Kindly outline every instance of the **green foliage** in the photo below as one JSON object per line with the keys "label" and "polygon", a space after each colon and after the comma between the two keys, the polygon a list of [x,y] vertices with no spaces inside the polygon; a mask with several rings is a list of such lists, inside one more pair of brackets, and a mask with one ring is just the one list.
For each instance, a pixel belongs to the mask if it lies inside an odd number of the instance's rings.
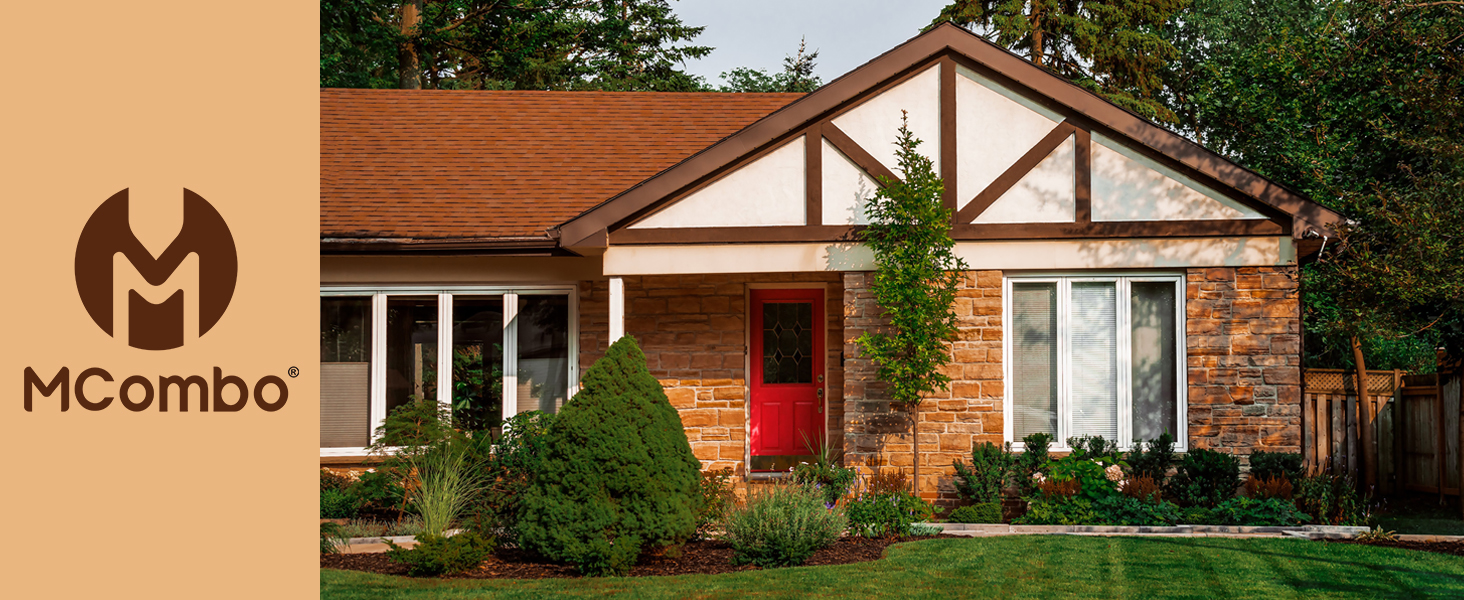
{"label": "green foliage", "polygon": [[882,185],[865,209],[870,221],[861,238],[875,256],[875,270],[870,290],[891,325],[888,329],[867,331],[855,340],[864,355],[877,365],[877,378],[886,384],[889,397],[896,405],[917,406],[924,395],[944,388],[951,379],[941,371],[950,359],[947,343],[957,334],[953,301],[967,264],[955,255],[949,227],[952,212],[941,204],[944,185],[934,171],[932,160],[916,151],[922,141],[913,136],[904,117],[896,142],[898,165],[903,181],[880,180]]}
{"label": "green foliage", "polygon": [[1250,464],[1250,477],[1257,479],[1270,479],[1278,477],[1282,477],[1294,482],[1300,479],[1303,475],[1303,456],[1298,453],[1288,453],[1259,451],[1251,454],[1249,458]]}
{"label": "green foliage", "polygon": [[1442,344],[1454,355],[1464,354],[1464,249],[1455,239],[1464,224],[1464,212],[1457,209],[1464,167],[1464,50],[1458,32],[1464,31],[1464,13],[1456,3],[1379,0],[1282,0],[1260,3],[1243,0],[1196,0],[1194,7],[1169,32],[1182,54],[1167,77],[1183,120],[1199,141],[1248,167],[1343,213],[1347,218],[1319,261],[1302,267],[1302,286],[1308,367],[1352,367],[1351,337],[1361,337],[1371,368],[1432,369],[1434,348]]}
{"label": "green foliage", "polygon": [[1327,525],[1366,526],[1371,525],[1372,517],[1365,500],[1358,494],[1355,480],[1343,475],[1333,475],[1329,473],[1319,473],[1302,477],[1294,482],[1294,502],[1298,510],[1312,516],[1315,523]]}
{"label": "green foliage", "polygon": [[1216,524],[1212,509],[1201,506],[1192,506],[1183,509],[1179,524],[1200,525],[1205,525]]}
{"label": "green foliage", "polygon": [[730,469],[722,469],[715,472],[706,472],[700,473],[699,499],[697,517],[697,533],[704,536],[713,528],[724,521],[728,512],[735,504],[735,491],[731,480],[734,472]]}
{"label": "green foliage", "polygon": [[973,505],[956,508],[946,517],[946,522],[957,523],[1002,523],[1001,502],[984,502]]}
{"label": "green foliage", "polygon": [[843,454],[841,449],[835,448],[826,436],[818,448],[813,448],[809,440],[805,438],[804,443],[812,451],[815,458],[814,463],[801,463],[793,467],[792,476],[795,482],[811,485],[822,492],[827,505],[832,506],[847,494],[857,477],[857,470],[840,466]]}
{"label": "green foliage", "polygon": [[376,441],[371,447],[371,452],[377,454],[389,454],[395,452],[393,448],[414,446],[421,447],[440,442],[454,436],[455,432],[452,426],[451,409],[431,399],[418,399],[405,403],[390,411],[376,433]]}
{"label": "green foliage", "polygon": [[979,504],[1000,501],[1003,489],[1017,468],[1018,458],[1010,451],[1009,446],[1005,448],[999,447],[989,442],[973,446],[971,464],[969,468],[962,460],[954,460],[953,466],[955,471],[954,486],[961,497]]}
{"label": "green foliage", "polygon": [[1050,478],[1056,480],[1074,480],[1080,483],[1079,496],[1095,502],[1118,494],[1117,484],[1122,478],[1122,463],[1111,454],[1095,458],[1079,458],[1077,452],[1068,456],[1049,461],[1046,471]]}
{"label": "green foliage", "polygon": [[400,509],[404,503],[405,489],[399,484],[400,480],[385,470],[377,470],[363,473],[354,486],[350,488],[352,493],[359,499],[359,507],[363,510],[370,510],[374,512],[381,512]]}
{"label": "green foliage", "polygon": [[339,553],[339,546],[343,545],[348,542],[348,537],[344,534],[342,526],[336,523],[328,522],[323,522],[320,526],[320,553],[325,554],[335,554]]}
{"label": "green foliage", "polygon": [[627,572],[644,549],[682,543],[697,529],[699,463],[693,455],[677,412],[670,404],[658,381],[647,370],[644,355],[632,337],[626,336],[613,343],[603,357],[583,373],[581,391],[565,405],[548,430],[543,457],[523,495],[518,524],[520,544],[553,560],[570,563],[586,574],[621,574]]}
{"label": "green foliage", "polygon": [[1278,498],[1266,499],[1257,499],[1242,497],[1235,497],[1220,503],[1210,512],[1210,524],[1248,526],[1285,526],[1294,525],[1309,519],[1308,515],[1297,510],[1295,505],[1290,501]]}
{"label": "green foliage", "polygon": [[1078,499],[1066,501],[1039,499],[1029,503],[1027,511],[1024,515],[1013,520],[1013,524],[1034,525],[1085,525],[1094,524],[1099,521],[1099,516],[1093,509],[1093,503],[1086,499]]}
{"label": "green foliage", "polygon": [[1167,432],[1157,438],[1149,441],[1148,444],[1136,443],[1136,448],[1126,456],[1126,460],[1132,475],[1140,477],[1146,476],[1157,482],[1163,482],[1175,460],[1174,451],[1175,437]]}
{"label": "green foliage", "polygon": [[422,522],[420,517],[415,515],[406,515],[398,519],[377,520],[369,519],[353,519],[340,526],[341,533],[345,538],[368,537],[412,536],[422,534]]}
{"label": "green foliage", "polygon": [[856,495],[847,502],[845,506],[849,528],[855,534],[870,537],[886,537],[911,535],[911,527],[913,523],[929,521],[934,513],[933,507],[922,499],[904,490],[889,492],[867,491]]}
{"label": "green foliage", "polygon": [[1204,449],[1197,449],[1187,453],[1175,478],[1171,480],[1172,496],[1184,504],[1212,507],[1234,496],[1239,483],[1239,461],[1230,454]]}
{"label": "green foliage", "polygon": [[354,518],[357,514],[362,501],[349,491],[338,489],[327,489],[321,491],[319,495],[320,511],[320,518]]}
{"label": "green foliage", "polygon": [[348,490],[356,483],[351,478],[345,475],[338,474],[325,468],[320,468],[320,491],[324,492],[328,490]]}
{"label": "green foliage", "polygon": [[482,345],[455,345],[452,360],[452,422],[460,429],[473,432],[491,429],[498,426],[502,418],[502,380],[501,345],[492,345],[493,352],[485,353]]}
{"label": "green foliage", "polygon": [[1085,436],[1072,437],[1067,440],[1070,451],[1070,457],[1079,460],[1099,460],[1109,463],[1118,462],[1120,459],[1118,455],[1119,449],[1116,441],[1111,442],[1100,436]]}
{"label": "green foliage", "polygon": [[664,0],[581,1],[577,0],[520,0],[513,2],[482,2],[474,0],[436,0],[424,2],[417,23],[403,27],[402,2],[386,0],[326,0],[321,3],[321,87],[557,90],[590,89],[622,91],[693,91],[703,89],[705,83],[677,68],[687,60],[706,56],[712,48],[687,44],[705,28],[684,25]]}
{"label": "green foliage", "polygon": [[417,535],[418,544],[412,549],[404,548],[388,540],[387,556],[392,561],[406,566],[408,574],[414,576],[435,576],[465,571],[481,564],[495,550],[495,541],[490,537],[485,537],[473,532],[463,532],[451,537],[429,534]]}
{"label": "green foliage", "polygon": [[1124,495],[1112,495],[1093,502],[1092,508],[1098,519],[1094,524],[1134,526],[1166,526],[1175,524],[1181,518],[1181,509],[1171,502],[1147,502]]}
{"label": "green foliage", "polygon": [[479,462],[483,479],[487,484],[475,505],[469,509],[470,527],[487,535],[493,535],[504,544],[515,544],[519,540],[517,527],[523,495],[547,452],[549,441],[547,434],[556,414],[530,411],[512,416],[506,421],[502,432],[487,451],[480,450]]}
{"label": "green foliage", "polygon": [[801,40],[797,54],[785,57],[783,72],[769,75],[765,70],[739,67],[720,74],[725,83],[718,91],[731,92],[773,93],[778,92],[810,93],[820,87],[823,81],[812,73],[818,54],[817,50],[805,55],[805,40]]}
{"label": "green foliage", "polygon": [[770,568],[801,565],[816,551],[835,542],[848,524],[840,509],[825,507],[822,492],[805,485],[773,485],[768,490],[752,494],[743,505],[731,509],[725,521],[726,541],[734,548],[734,564],[753,564],[765,568]]}
{"label": "green foliage", "polygon": [[1016,460],[1017,471],[1013,475],[1020,487],[1022,496],[1031,495],[1035,490],[1036,485],[1034,477],[1044,469],[1049,461],[1049,450],[1052,439],[1051,435],[1044,433],[1033,433],[1023,438],[1024,449],[1022,453]]}
{"label": "green foliage", "polygon": [[1162,32],[1179,17],[1188,0],[1132,0],[1124,3],[1095,0],[955,0],[943,9],[935,23],[947,21],[964,27],[1042,67],[1052,71],[1122,107],[1155,121],[1175,122],[1176,116],[1162,101],[1165,66],[1180,54]]}

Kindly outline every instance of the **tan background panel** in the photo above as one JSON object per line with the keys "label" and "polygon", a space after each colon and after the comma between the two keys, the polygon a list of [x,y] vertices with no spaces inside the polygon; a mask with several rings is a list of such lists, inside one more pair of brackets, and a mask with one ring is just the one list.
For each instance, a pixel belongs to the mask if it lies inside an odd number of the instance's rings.
{"label": "tan background panel", "polygon": [[[6,127],[0,146],[0,201],[5,217],[0,365],[0,446],[8,460],[0,498],[6,542],[0,550],[5,597],[192,598],[294,598],[318,596],[316,548],[318,201],[318,15],[316,3],[269,1],[249,4],[182,2],[96,2],[8,5],[0,53],[13,76],[3,98]],[[180,229],[183,187],[199,193],[224,216],[240,256],[237,286],[228,309],[213,330],[173,351],[142,351],[108,336],[91,321],[79,300],[72,270],[78,234],[93,210],[116,192],[130,187],[134,232],[149,250],[159,253]],[[168,411],[129,412],[117,402],[96,413],[75,404],[62,414],[58,398],[38,398],[34,413],[22,409],[23,373],[30,366],[47,381],[60,369],[105,368],[117,382],[90,381],[87,396],[111,395],[126,376],[201,375],[211,379],[214,366],[251,383],[271,374],[288,381],[290,396],[284,409],[269,414],[252,405],[237,413],[177,412],[175,396]],[[301,368],[298,379],[286,376],[290,366]]]}

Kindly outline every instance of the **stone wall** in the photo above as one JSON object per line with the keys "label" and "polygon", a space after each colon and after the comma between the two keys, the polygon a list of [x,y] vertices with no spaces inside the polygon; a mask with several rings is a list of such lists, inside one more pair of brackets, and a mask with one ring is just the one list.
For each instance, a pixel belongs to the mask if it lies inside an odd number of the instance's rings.
{"label": "stone wall", "polygon": [[[921,445],[920,462],[922,496],[947,505],[957,500],[952,482],[952,462],[958,458],[968,460],[972,445],[984,442],[1003,443],[1002,305],[1002,275],[1000,271],[972,271],[963,276],[955,303],[959,339],[951,345],[951,362],[945,373],[952,378],[948,391],[927,397],[921,404],[917,431]],[[868,287],[873,273],[853,272],[844,274],[845,432],[846,464],[867,473],[895,467],[911,475],[915,457],[907,414],[892,411],[882,384],[876,381],[876,368],[871,360],[863,357],[855,340],[867,330],[881,326],[879,307]]]}
{"label": "stone wall", "polygon": [[1214,449],[1239,455],[1248,467],[1248,455],[1255,451],[1300,452],[1301,438],[1300,337],[1301,327],[1296,266],[1188,269],[1186,284],[1186,322],[1188,378],[1188,431],[1191,448]]}
{"label": "stone wall", "polygon": [[[705,470],[732,469],[739,478],[744,474],[746,447],[746,352],[748,288],[755,284],[806,285],[826,288],[827,356],[827,398],[843,397],[839,355],[842,345],[841,279],[838,273],[777,274],[652,276],[625,277],[625,332],[637,339],[646,355],[649,370],[660,380],[672,404],[678,409],[693,450]],[[608,281],[582,282],[580,290],[580,350],[581,372],[599,358],[608,346]],[[829,402],[829,432],[832,443],[842,444],[842,408],[838,402]]]}

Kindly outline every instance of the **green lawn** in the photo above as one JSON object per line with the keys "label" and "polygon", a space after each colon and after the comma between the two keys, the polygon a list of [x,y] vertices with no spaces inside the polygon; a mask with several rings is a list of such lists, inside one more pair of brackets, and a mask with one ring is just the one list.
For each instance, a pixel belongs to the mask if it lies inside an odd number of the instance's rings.
{"label": "green lawn", "polygon": [[807,567],[722,575],[568,580],[429,581],[322,569],[321,594],[322,599],[459,598],[538,598],[556,594],[571,597],[618,596],[652,598],[801,598],[805,597],[896,598],[1331,598],[1409,597],[1414,598],[1464,598],[1464,559],[1440,554],[1288,539],[1168,538],[1120,538],[1064,536],[1007,536],[994,538],[928,540],[893,546],[882,561],[830,567]]}

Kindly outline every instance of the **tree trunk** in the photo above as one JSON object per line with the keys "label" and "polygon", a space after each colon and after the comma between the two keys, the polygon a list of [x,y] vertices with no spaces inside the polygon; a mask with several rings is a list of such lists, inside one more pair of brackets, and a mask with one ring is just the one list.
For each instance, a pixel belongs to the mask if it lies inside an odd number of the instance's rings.
{"label": "tree trunk", "polygon": [[920,497],[920,448],[918,428],[919,403],[911,403],[907,408],[910,416],[911,422],[913,457],[913,469],[914,477],[911,484],[912,492],[916,497]]}
{"label": "tree trunk", "polygon": [[1031,37],[1032,42],[1031,54],[1032,62],[1038,66],[1043,66],[1043,34],[1041,22],[1041,7],[1036,3],[1034,3],[1030,17]]}
{"label": "tree trunk", "polygon": [[[408,42],[404,42],[399,49],[399,89],[421,89],[419,58],[415,44]],[[421,20],[421,10],[425,0],[414,0],[401,3],[401,22],[400,33],[406,37],[414,35]]]}
{"label": "tree trunk", "polygon": [[1372,407],[1367,395],[1367,384],[1366,365],[1359,338],[1353,335],[1351,342],[1356,368],[1356,387],[1358,398],[1358,418],[1360,430],[1359,440],[1363,471],[1363,481],[1369,490],[1376,486],[1376,464],[1377,454],[1374,445],[1373,425],[1374,419]]}

